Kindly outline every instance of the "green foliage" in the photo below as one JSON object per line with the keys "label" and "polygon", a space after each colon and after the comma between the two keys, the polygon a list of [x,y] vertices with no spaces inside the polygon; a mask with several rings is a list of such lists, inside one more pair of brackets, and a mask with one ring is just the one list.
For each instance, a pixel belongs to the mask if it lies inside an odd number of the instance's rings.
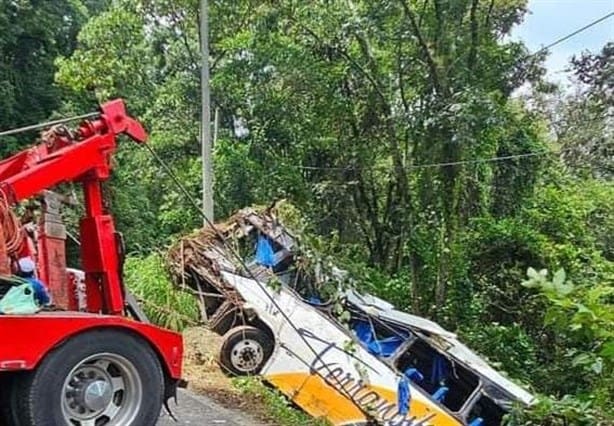
{"label": "green foliage", "polygon": [[610,111],[613,104],[612,81],[614,77],[614,42],[609,42],[596,55],[586,52],[577,57],[573,57],[571,66],[575,79],[579,82],[574,93],[568,94],[556,104],[555,112],[559,117],[555,126],[556,134],[559,143],[563,149],[562,157],[568,169],[573,173],[580,176],[592,176],[602,179],[612,180],[614,176],[614,125],[612,124]]}
{"label": "green foliage", "polygon": [[526,410],[519,410],[510,416],[507,422],[507,426],[583,426],[606,425],[612,424],[613,419],[611,415],[595,407],[591,400],[580,400],[568,395],[558,400],[548,397],[541,397],[539,401],[530,411]]}
{"label": "green foliage", "polygon": [[523,282],[523,286],[539,290],[548,301],[549,305],[544,319],[546,327],[563,336],[566,341],[564,358],[566,365],[579,370],[578,376],[583,378],[583,384],[577,383],[576,396],[568,395],[557,401],[551,398],[542,398],[539,404],[528,413],[524,414],[518,424],[529,425],[539,424],[556,425],[578,425],[611,424],[614,420],[614,411],[612,407],[614,391],[614,307],[612,302],[614,293],[614,276],[609,276],[608,282],[596,282],[575,286],[567,281],[563,269],[559,270],[550,279],[546,270],[538,271],[530,268],[527,274],[529,279]]}
{"label": "green foliage", "polygon": [[503,325],[496,323],[492,323],[466,331],[460,330],[461,335],[465,341],[480,352],[490,355],[492,363],[497,369],[504,370],[509,376],[526,384],[533,382],[535,372],[541,368],[538,358],[538,352],[534,341],[519,324]]}
{"label": "green foliage", "polygon": [[314,419],[306,414],[294,408],[285,396],[278,391],[266,386],[259,378],[252,377],[246,378],[237,378],[233,380],[233,385],[245,396],[261,402],[266,411],[265,414],[270,420],[274,420],[276,425],[285,426],[293,426],[297,425],[312,426],[327,426],[331,424],[323,419]]}
{"label": "green foliage", "polygon": [[[505,198],[510,207],[531,192],[538,160],[527,160],[508,168],[495,163],[467,167],[410,170],[413,164],[466,160],[478,156],[507,155],[543,147],[539,132],[523,109],[508,102],[510,90],[541,74],[535,62],[525,63],[518,59],[523,47],[518,44],[501,45],[496,42],[524,14],[524,2],[472,9],[470,3],[435,5],[428,1],[420,11],[403,2],[388,2],[382,7],[359,1],[349,8],[341,2],[295,6],[290,2],[253,2],[212,3],[212,85],[214,106],[220,111],[220,138],[215,149],[217,213],[223,215],[248,203],[265,203],[276,197],[289,197],[314,220],[319,232],[337,231],[342,242],[365,247],[371,264],[395,273],[425,262],[432,270],[413,270],[414,285],[427,289],[436,284],[436,293],[420,306],[429,308],[433,296],[441,306],[449,283],[459,271],[454,259],[458,230],[468,217],[490,208],[487,200]],[[199,173],[182,173],[196,168],[198,163],[187,159],[198,155],[198,57],[195,2],[118,1],[106,12],[90,20],[79,36],[79,48],[71,57],[59,60],[58,82],[78,93],[94,92],[100,100],[119,95],[126,97],[133,111],[144,116],[151,129],[152,141],[198,200]],[[184,209],[163,176],[155,175],[140,180],[152,201],[149,207],[156,219],[147,221],[163,241],[168,233],[183,232],[199,223]],[[411,234],[420,225],[424,247],[418,252]],[[130,235],[140,248],[150,243],[150,236]],[[435,211],[436,226],[429,226],[421,212]],[[126,158],[121,167],[133,168],[137,163]],[[439,256],[444,245],[451,251]],[[433,283],[432,269],[439,270]],[[317,167],[303,171],[302,165]]]}
{"label": "green foliage", "polygon": [[191,295],[176,290],[169,277],[160,254],[151,254],[146,257],[128,257],[125,266],[125,278],[127,287],[135,296],[138,300],[142,301],[144,310],[150,321],[163,327],[180,331],[187,327],[197,324],[200,316],[199,309],[195,299]]}
{"label": "green foliage", "polygon": [[[544,322],[561,320],[548,307],[548,300],[517,284],[524,280],[527,268],[534,266],[540,269],[557,270],[564,267],[570,280],[588,285],[611,282],[614,265],[609,258],[608,243],[612,213],[609,200],[612,196],[612,185],[603,182],[560,179],[557,183],[541,185],[533,196],[515,216],[502,219],[483,218],[474,222],[474,229],[467,236],[465,246],[472,248],[468,271],[472,297],[470,304],[451,301],[451,317],[456,318],[470,344],[494,360],[501,362],[503,369],[519,377],[524,377],[542,392],[558,395],[586,392],[592,387],[591,382],[579,364],[571,362],[569,350],[574,347],[580,349],[570,335],[551,328],[544,329]],[[542,273],[534,271],[532,283],[549,282],[551,294],[572,293],[565,276],[560,271],[553,280],[546,280]],[[499,335],[508,333],[518,338],[507,340],[507,351],[505,345],[490,344],[489,336],[491,332]],[[523,354],[529,367],[530,375],[523,374],[516,360],[510,358],[510,353]],[[501,340],[493,336],[492,344]]]}
{"label": "green foliage", "polygon": [[[54,84],[54,61],[57,56],[70,54],[74,49],[76,36],[87,15],[87,10],[79,0],[61,0],[44,2],[29,0],[21,1],[4,1],[0,10],[0,25],[3,29],[0,38],[0,128],[4,130],[43,121],[61,105],[63,91]],[[0,149],[2,157],[34,141],[36,135],[31,132],[3,140]]]}
{"label": "green foliage", "polygon": [[258,198],[256,194],[257,188],[267,187],[260,180],[265,174],[260,165],[250,156],[250,144],[237,141],[230,139],[224,138],[219,140],[215,147],[214,168],[216,172],[216,186],[217,190],[216,207],[216,213],[224,217],[230,216],[238,206],[255,204]]}
{"label": "green foliage", "polygon": [[[614,196],[614,185],[603,181],[591,179],[572,179],[560,176],[553,176],[554,182],[540,186],[532,202],[525,205],[522,220],[540,232],[551,237],[553,243],[546,253],[569,252],[570,249],[560,250],[565,245],[595,250],[608,260],[614,260],[614,246],[612,238],[614,234],[614,207],[611,202]],[[573,266],[574,271],[583,267],[580,262]],[[586,253],[585,261],[591,257],[592,253]]]}
{"label": "green foliage", "polygon": [[[553,99],[557,92],[535,95],[539,113],[510,93],[528,82],[544,88],[542,55],[527,57],[527,47],[506,37],[526,12],[526,0],[484,2],[472,1],[344,1],[310,2],[236,0],[210,3],[212,100],[221,120],[214,152],[216,216],[222,218],[249,204],[269,205],[274,199],[287,198],[296,208],[284,211],[314,250],[304,254],[305,271],[326,267],[330,255],[362,279],[356,285],[415,313],[431,317],[462,334],[469,343],[514,376],[555,397],[573,393],[578,399],[546,400],[533,412],[556,425],[558,408],[569,420],[599,416],[611,388],[603,373],[611,371],[608,314],[614,257],[614,189],[610,183],[612,124],[603,114],[611,107],[611,44],[597,54],[585,54],[572,61],[579,92]],[[143,121],[150,134],[150,143],[175,172],[194,200],[201,199],[198,3],[191,0],[69,0],[43,3],[35,9],[30,1],[14,2],[0,12],[4,32],[0,39],[0,124],[3,128],[41,120],[58,108],[65,114],[90,111],[96,102],[115,97],[125,97],[132,113]],[[179,329],[198,317],[192,298],[172,292],[157,254],[146,255],[175,237],[200,226],[203,220],[143,149],[123,144],[108,191],[111,210],[135,257],[127,262],[129,287],[152,304],[145,307],[156,321]],[[536,271],[529,285],[547,289],[544,296],[520,284],[528,268],[567,271],[551,279]],[[563,147],[562,161],[543,155],[482,162],[487,158],[520,155]],[[550,115],[556,118],[548,127],[542,117]],[[20,140],[10,140],[3,146],[16,147]]]}
{"label": "green foliage", "polygon": [[566,280],[565,272],[561,269],[549,278],[546,269],[538,272],[530,268],[527,275],[529,279],[523,282],[523,286],[540,290],[549,302],[549,306],[544,318],[545,325],[564,337],[568,341],[566,357],[571,366],[580,368],[589,383],[596,404],[611,410],[612,396],[614,392],[614,302],[614,274],[609,274],[599,280],[576,286]]}
{"label": "green foliage", "polygon": [[[58,69],[56,79],[60,84],[77,92],[93,92],[99,101],[121,96],[127,98],[132,111],[137,110],[143,93],[148,93],[155,77],[149,73],[152,54],[145,40],[145,21],[143,16],[138,14],[134,8],[123,4],[117,5],[88,21],[77,38],[78,48],[72,54],[70,59],[59,57],[56,62]],[[86,53],[91,51],[96,52],[95,57]]]}
{"label": "green foliage", "polygon": [[[102,13],[90,19],[79,34],[78,47],[71,56],[58,58],[56,80],[67,92],[65,108],[69,110],[83,110],[92,99],[103,101],[116,97],[124,97],[131,113],[143,121],[150,134],[149,142],[163,159],[170,164],[195,200],[199,200],[200,164],[197,120],[199,108],[197,97],[198,74],[186,70],[186,62],[191,56],[196,33],[182,34],[178,40],[174,29],[176,24],[187,30],[187,20],[194,18],[180,12],[174,5],[163,2],[142,2],[116,1]],[[185,199],[172,182],[145,151],[132,147],[124,149],[116,158],[116,172],[111,183],[111,204],[120,229],[125,233],[129,251],[145,254],[157,246],[164,245],[174,234],[190,231],[202,223],[200,216]]]}

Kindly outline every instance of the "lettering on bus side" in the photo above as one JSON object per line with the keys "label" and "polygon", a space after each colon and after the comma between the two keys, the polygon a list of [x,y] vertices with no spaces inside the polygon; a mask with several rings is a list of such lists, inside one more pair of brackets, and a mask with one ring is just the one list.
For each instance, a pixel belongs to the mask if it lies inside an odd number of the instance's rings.
{"label": "lettering on bus side", "polygon": [[[377,392],[372,389],[361,379],[354,376],[337,363],[328,363],[324,361],[324,355],[330,351],[337,350],[357,359],[354,355],[337,346],[334,342],[326,342],[306,329],[299,329],[299,333],[305,338],[316,340],[327,345],[315,356],[310,366],[310,374],[323,377],[328,385],[339,391],[343,395],[347,397],[365,411],[374,413],[377,418],[383,420],[386,426],[426,426],[431,425],[430,420],[434,418],[437,414],[431,413],[420,418],[415,416],[407,417],[411,414],[404,415],[400,413],[397,404],[390,402]],[[375,369],[369,368],[373,371],[377,373]]]}

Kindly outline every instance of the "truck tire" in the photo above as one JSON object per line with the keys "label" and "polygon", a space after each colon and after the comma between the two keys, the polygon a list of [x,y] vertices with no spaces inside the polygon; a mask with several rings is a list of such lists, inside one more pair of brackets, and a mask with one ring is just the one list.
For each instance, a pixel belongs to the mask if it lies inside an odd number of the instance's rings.
{"label": "truck tire", "polygon": [[18,412],[19,410],[17,405],[18,399],[15,383],[19,378],[23,376],[23,373],[14,373],[4,378],[0,383],[0,426],[21,426],[19,419]]}
{"label": "truck tire", "polygon": [[154,426],[160,414],[163,397],[164,379],[159,360],[149,345],[138,337],[116,330],[97,330],[83,333],[69,339],[47,355],[36,369],[17,382],[18,404],[21,426],[98,426],[107,425]]}
{"label": "truck tire", "polygon": [[274,342],[271,336],[266,332],[258,328],[250,326],[241,326],[230,329],[223,337],[223,341],[220,352],[219,362],[225,373],[236,376],[246,376],[258,374],[271,356],[274,348]]}

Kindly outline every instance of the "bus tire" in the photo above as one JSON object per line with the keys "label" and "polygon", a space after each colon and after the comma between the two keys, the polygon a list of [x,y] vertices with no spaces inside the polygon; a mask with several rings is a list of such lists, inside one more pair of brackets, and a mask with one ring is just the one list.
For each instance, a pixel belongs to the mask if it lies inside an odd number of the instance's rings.
{"label": "bus tire", "polygon": [[219,364],[225,373],[234,376],[249,376],[259,374],[262,369],[273,353],[274,345],[274,341],[268,332],[252,326],[240,326],[231,329],[224,335],[219,357]]}

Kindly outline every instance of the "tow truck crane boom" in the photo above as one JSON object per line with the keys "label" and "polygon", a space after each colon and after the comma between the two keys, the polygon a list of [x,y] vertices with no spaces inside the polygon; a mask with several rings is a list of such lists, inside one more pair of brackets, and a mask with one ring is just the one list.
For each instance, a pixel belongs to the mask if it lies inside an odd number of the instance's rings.
{"label": "tow truck crane boom", "polygon": [[51,134],[42,144],[5,160],[0,163],[0,189],[9,201],[15,203],[39,193],[43,190],[63,182],[78,181],[82,183],[84,192],[86,216],[81,222],[82,263],[85,271],[88,297],[88,311],[115,315],[124,312],[124,298],[121,290],[115,232],[112,216],[104,214],[101,183],[110,177],[110,159],[116,149],[116,135],[124,133],[138,143],[145,143],[147,136],[142,126],[137,121],[126,115],[124,103],[119,99],[103,105],[99,119],[83,122],[77,131],[75,136]]}
{"label": "tow truck crane boom", "polygon": [[127,115],[123,100],[115,100],[102,105],[98,118],[83,121],[75,132],[54,128],[44,134],[42,143],[0,162],[0,194],[12,205],[63,182],[78,182],[83,186],[85,215],[80,223],[81,261],[86,283],[87,312],[60,311],[39,313],[31,315],[0,315],[0,406],[3,410],[6,424],[19,426],[40,425],[98,426],[103,425],[153,425],[159,413],[162,400],[173,395],[181,376],[182,340],[181,335],[127,317],[126,297],[121,275],[121,242],[111,215],[105,211],[102,184],[111,175],[111,159],[117,148],[117,136],[124,133],[137,143],[145,143],[147,134],[139,122]]}

